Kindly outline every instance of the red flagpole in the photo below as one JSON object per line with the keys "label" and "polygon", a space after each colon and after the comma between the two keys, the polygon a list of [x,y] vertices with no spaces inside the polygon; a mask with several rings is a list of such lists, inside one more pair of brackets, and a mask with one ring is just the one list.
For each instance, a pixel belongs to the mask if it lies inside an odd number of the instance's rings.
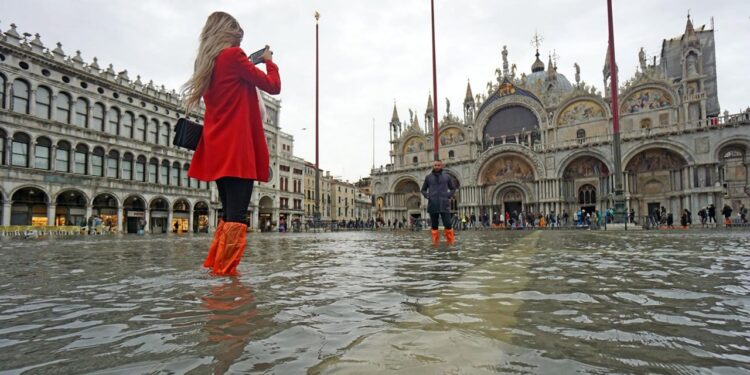
{"label": "red flagpole", "polygon": [[433,79],[433,128],[434,150],[434,160],[439,160],[438,125],[438,117],[437,100],[438,96],[437,92],[436,69],[435,27],[434,14],[434,0],[431,0],[431,13],[432,35],[432,57]]}
{"label": "red flagpole", "polygon": [[318,12],[315,12],[316,25],[315,38],[315,116],[315,167],[316,171],[315,202],[315,211],[313,214],[316,227],[318,222],[320,219],[320,179],[319,156],[319,50],[318,45],[319,23],[318,23],[320,16]]}

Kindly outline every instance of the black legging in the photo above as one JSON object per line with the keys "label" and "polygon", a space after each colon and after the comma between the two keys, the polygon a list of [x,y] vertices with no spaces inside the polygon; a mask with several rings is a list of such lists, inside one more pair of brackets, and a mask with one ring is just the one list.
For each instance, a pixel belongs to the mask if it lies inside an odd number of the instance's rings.
{"label": "black legging", "polygon": [[432,230],[438,230],[438,218],[442,218],[442,222],[445,229],[452,229],[451,214],[450,212],[443,212],[439,213],[430,213],[431,226]]}
{"label": "black legging", "polygon": [[246,223],[247,210],[251,197],[254,184],[254,180],[248,179],[243,179],[235,177],[222,177],[216,181],[219,193],[220,200],[223,208],[223,217],[224,221],[229,222]]}

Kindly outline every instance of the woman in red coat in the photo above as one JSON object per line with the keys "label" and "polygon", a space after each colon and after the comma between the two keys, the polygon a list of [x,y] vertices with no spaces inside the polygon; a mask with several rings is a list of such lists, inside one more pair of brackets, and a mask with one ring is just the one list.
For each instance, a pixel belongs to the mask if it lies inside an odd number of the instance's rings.
{"label": "woman in red coat", "polygon": [[205,106],[204,125],[202,137],[195,152],[187,176],[204,181],[216,181],[224,214],[220,220],[204,266],[211,268],[215,275],[234,275],[245,249],[247,228],[245,218],[255,180],[267,182],[269,178],[269,157],[263,125],[262,113],[264,113],[260,89],[272,95],[280,93],[280,80],[277,67],[272,61],[272,54],[269,49],[263,54],[267,72],[265,73],[252,64],[239,46],[244,33],[237,20],[225,12],[215,12],[209,16],[201,33],[198,54],[196,58],[194,74],[184,87],[187,112],[198,106],[202,96]]}

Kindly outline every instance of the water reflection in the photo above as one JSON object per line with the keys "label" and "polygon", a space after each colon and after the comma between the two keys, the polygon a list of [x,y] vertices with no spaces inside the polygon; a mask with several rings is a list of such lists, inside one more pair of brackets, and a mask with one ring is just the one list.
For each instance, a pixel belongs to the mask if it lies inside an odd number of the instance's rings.
{"label": "water reflection", "polygon": [[215,358],[213,374],[224,374],[242,354],[253,333],[254,327],[257,323],[253,320],[257,315],[255,299],[250,288],[236,278],[232,278],[231,282],[212,287],[209,294],[203,298],[203,308],[209,312],[204,328],[206,332],[206,340],[207,344],[214,347]]}
{"label": "water reflection", "polygon": [[7,265],[0,277],[0,374],[85,373],[89,374],[192,373],[484,373],[741,373],[750,367],[750,233],[737,231],[698,231],[622,233],[577,231],[565,232],[460,232],[458,253],[432,248],[428,233],[263,234],[251,236],[239,279],[209,277],[200,267],[210,236],[109,237],[16,241],[0,240],[0,253]]}

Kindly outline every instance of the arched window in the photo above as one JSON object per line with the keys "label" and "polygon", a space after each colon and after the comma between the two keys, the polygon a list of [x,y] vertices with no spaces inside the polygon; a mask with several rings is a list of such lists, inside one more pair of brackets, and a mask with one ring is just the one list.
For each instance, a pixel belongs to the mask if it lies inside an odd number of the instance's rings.
{"label": "arched window", "polygon": [[161,164],[160,170],[159,183],[164,185],[168,185],[169,183],[169,174],[170,162],[167,160],[163,160]]}
{"label": "arched window", "polygon": [[74,172],[78,174],[82,174],[84,175],[88,173],[88,148],[85,144],[80,144],[76,146],[75,153],[75,157],[74,155],[75,161]]}
{"label": "arched window", "polygon": [[145,172],[146,158],[143,156],[138,156],[136,163],[136,167],[135,180],[138,181],[145,181]]}
{"label": "arched window", "polygon": [[92,154],[91,159],[91,175],[100,177],[104,177],[104,152],[103,148],[99,147],[95,147]]}
{"label": "arched window", "polygon": [[122,117],[122,125],[120,129],[120,135],[127,138],[133,138],[133,129],[134,117],[131,112],[125,112]]}
{"label": "arched window", "polygon": [[182,172],[180,181],[180,186],[185,187],[189,187],[189,183],[188,174],[189,164],[184,164]]}
{"label": "arched window", "polygon": [[148,169],[148,171],[147,182],[152,183],[157,183],[157,178],[158,160],[155,158],[151,158],[149,162]]}
{"label": "arched window", "polygon": [[130,153],[125,153],[123,157],[122,166],[122,176],[121,178],[125,180],[132,180],[133,178],[133,155]]}
{"label": "arched window", "polygon": [[71,146],[69,142],[63,141],[59,141],[57,147],[55,154],[55,170],[66,173],[70,171],[70,154]]}
{"label": "arched window", "polygon": [[92,120],[91,129],[98,131],[104,131],[104,115],[105,109],[103,104],[99,103],[95,103],[93,107],[92,116]]}
{"label": "arched window", "polygon": [[146,141],[153,144],[157,144],[158,138],[158,132],[159,124],[158,120],[153,119],[150,123],[148,127],[147,137]]}
{"label": "arched window", "polygon": [[142,116],[139,116],[136,120],[134,133],[133,135],[133,139],[140,141],[144,141],[145,139],[146,123],[146,118]]}
{"label": "arched window", "polygon": [[34,160],[34,168],[46,170],[50,170],[50,162],[51,142],[49,138],[41,137],[36,140]]}
{"label": "arched window", "polygon": [[416,156],[415,155],[412,159],[412,162],[414,165],[418,164],[418,157]]}
{"label": "arched window", "polygon": [[16,133],[13,137],[11,148],[11,164],[16,166],[28,167],[29,152],[29,148],[30,140],[29,136],[23,133]]}
{"label": "arched window", "polygon": [[[0,130],[0,165],[5,165],[6,163],[5,151],[6,149],[7,135],[5,131],[1,129]],[[0,78],[2,78],[1,75]]]}
{"label": "arched window", "polygon": [[55,101],[56,109],[55,120],[65,123],[70,123],[71,103],[71,99],[70,95],[64,92],[58,93]]}
{"label": "arched window", "polygon": [[28,114],[29,112],[29,93],[30,95],[29,84],[25,81],[20,79],[16,79],[13,84],[12,93],[13,93],[12,108],[13,112]]}
{"label": "arched window", "polygon": [[45,119],[49,119],[51,115],[51,91],[47,88],[43,86],[39,86],[36,90],[35,115],[38,117]]}
{"label": "arched window", "polygon": [[113,135],[117,135],[119,126],[120,116],[120,110],[116,107],[111,107],[107,113],[107,118],[106,133]]}
{"label": "arched window", "polygon": [[578,203],[582,205],[596,205],[596,189],[591,185],[588,184],[583,186],[579,189],[578,196],[579,196]]}
{"label": "arched window", "polygon": [[109,178],[118,178],[119,160],[119,152],[115,150],[111,150],[107,156],[107,169],[106,176]]}
{"label": "arched window", "polygon": [[450,159],[454,159],[455,155],[455,152],[452,150],[448,152],[448,158]]}
{"label": "arched window", "polygon": [[159,133],[160,141],[161,144],[165,146],[169,146],[170,127],[169,123],[164,122],[166,123],[163,123]]}
{"label": "arched window", "polygon": [[578,129],[576,133],[576,138],[578,142],[579,143],[583,143],[586,137],[586,134],[584,129]]}
{"label": "arched window", "polygon": [[74,124],[81,127],[88,127],[88,117],[89,107],[88,102],[85,98],[79,97],[75,104],[75,111]]}
{"label": "arched window", "polygon": [[6,79],[4,75],[0,74],[0,108],[5,108],[5,91]]}
{"label": "arched window", "polygon": [[175,186],[179,186],[181,179],[180,181],[181,168],[179,163],[178,162],[174,162],[172,166],[171,173],[170,181],[170,185]]}
{"label": "arched window", "polygon": [[650,118],[646,118],[641,120],[640,125],[641,129],[650,129],[651,125],[651,120]]}

